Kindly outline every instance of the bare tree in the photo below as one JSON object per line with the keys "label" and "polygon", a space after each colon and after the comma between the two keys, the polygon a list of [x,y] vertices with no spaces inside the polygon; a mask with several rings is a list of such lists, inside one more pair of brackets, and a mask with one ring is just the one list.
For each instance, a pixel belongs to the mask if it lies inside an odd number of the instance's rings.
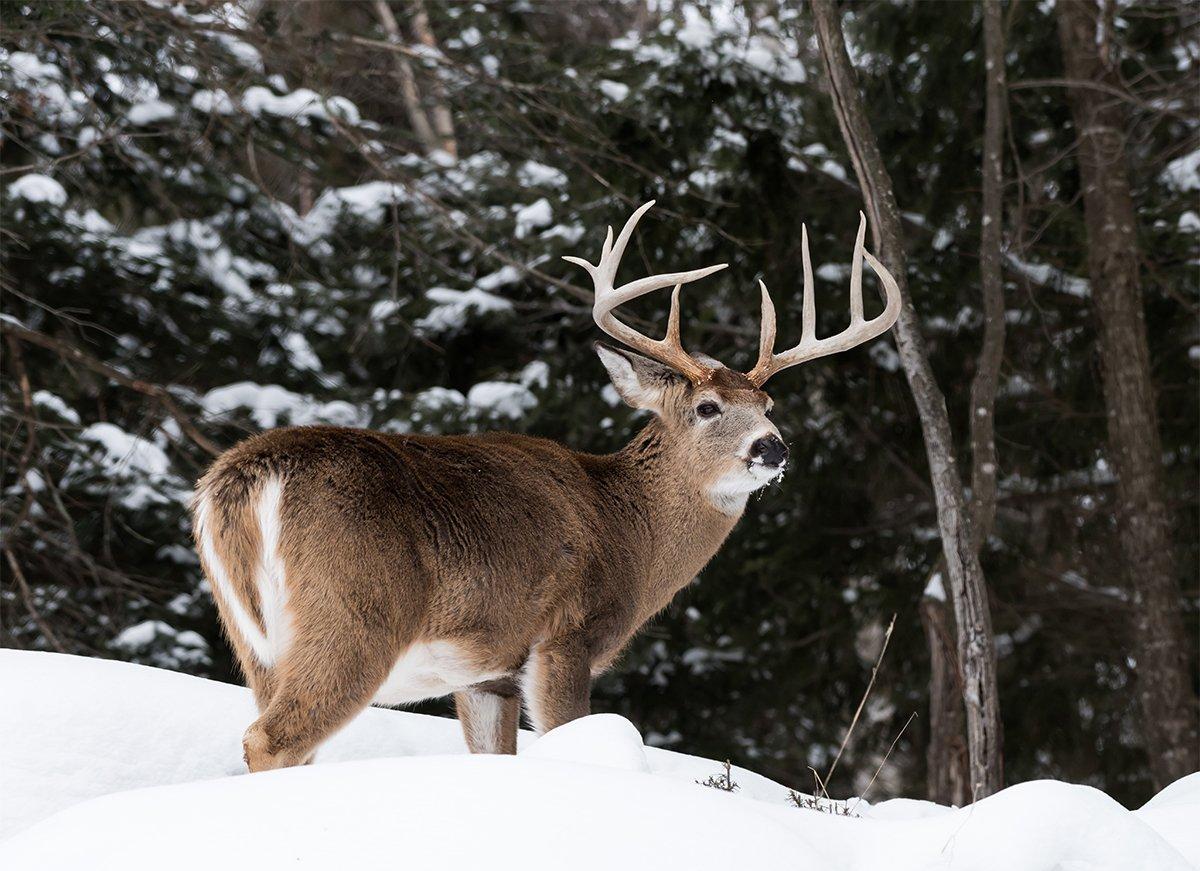
{"label": "bare tree", "polygon": [[995,653],[985,580],[973,542],[962,481],[956,465],[951,427],[944,397],[933,376],[906,280],[906,263],[900,215],[893,187],[869,123],[846,47],[838,11],[834,0],[812,0],[819,46],[836,115],[871,218],[873,240],[879,256],[900,283],[904,303],[895,329],[898,351],[920,417],[935,499],[946,567],[957,626],[957,646],[966,712],[972,795],[977,799],[995,792],[1002,784],[1001,727],[995,669]]}
{"label": "bare tree", "polygon": [[[1003,150],[1007,111],[1004,32],[999,0],[982,0],[985,52],[985,123],[982,163],[982,206],[980,254],[984,333],[969,404],[972,465],[971,529],[973,549],[980,555],[995,523],[997,458],[994,433],[995,405],[1005,341],[1004,300],[1002,275],[1003,215]],[[954,619],[943,596],[926,595],[921,602],[922,621],[930,654],[930,733],[927,754],[927,782],[930,799],[941,803],[961,805],[969,798],[965,771],[967,762],[963,739],[962,682],[949,640],[954,637]],[[939,563],[930,586],[940,592],[944,564]]]}
{"label": "bare tree", "polygon": [[[438,139],[425,113],[420,93],[410,59],[405,53],[397,51],[392,52],[393,63],[400,86],[400,95],[413,130],[426,154],[438,149]],[[386,0],[374,0],[373,7],[377,17],[391,44],[398,46],[403,42],[398,23]]]}
{"label": "bare tree", "polygon": [[935,572],[920,605],[921,620],[929,651],[930,663],[929,696],[929,732],[926,757],[927,771],[927,795],[930,800],[945,805],[963,806],[971,800],[968,752],[965,741],[965,722],[961,674],[958,664],[953,616],[945,599],[941,567]]}
{"label": "bare tree", "polygon": [[1088,243],[1088,260],[1103,376],[1111,458],[1117,477],[1119,537],[1127,574],[1135,592],[1134,641],[1138,693],[1152,776],[1158,788],[1198,769],[1197,701],[1188,672],[1188,648],[1181,617],[1181,589],[1176,569],[1165,492],[1161,448],[1139,274],[1140,256],[1126,150],[1126,132],[1129,128],[1128,103],[1111,95],[1124,92],[1111,49],[1112,3],[1060,1],[1056,10],[1077,140]]}
{"label": "bare tree", "polygon": [[[452,115],[442,82],[435,75],[431,85],[432,101],[430,114],[434,131],[437,137],[439,148],[454,158],[459,156]],[[423,0],[412,0],[412,28],[419,42],[428,49],[435,52],[439,51],[438,44],[432,30]]]}
{"label": "bare tree", "polygon": [[982,206],[980,260],[984,321],[984,335],[976,372],[971,385],[970,424],[972,459],[972,532],[976,551],[981,549],[992,529],[996,506],[997,458],[994,433],[994,410],[1005,341],[1004,301],[1002,271],[1003,175],[1002,159],[1006,120],[1005,40],[999,0],[983,0],[985,56],[985,124],[982,164]]}

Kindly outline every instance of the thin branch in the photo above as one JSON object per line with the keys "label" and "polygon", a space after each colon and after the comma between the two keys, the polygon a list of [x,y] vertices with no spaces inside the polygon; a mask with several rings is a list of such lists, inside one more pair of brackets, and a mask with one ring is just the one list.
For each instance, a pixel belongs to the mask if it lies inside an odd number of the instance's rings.
{"label": "thin branch", "polygon": [[870,679],[856,711],[843,739],[836,755],[824,779],[825,785],[829,782],[844,751],[859,719],[875,682],[877,674],[892,634],[897,616],[894,613],[885,634],[882,646],[872,671]]}
{"label": "thin branch", "polygon": [[30,615],[46,639],[54,649],[61,653],[68,652],[46,622],[33,602],[32,592],[18,563],[11,549],[5,545],[3,551],[13,576],[16,581],[24,603]]}
{"label": "thin branch", "polygon": [[39,346],[52,351],[65,359],[78,363],[120,385],[155,399],[178,424],[183,432],[198,446],[213,457],[219,456],[223,451],[202,433],[165,388],[159,385],[131,377],[70,343],[27,328],[6,320],[0,322],[0,332],[23,342]]}
{"label": "thin branch", "polygon": [[894,739],[884,757],[877,768],[868,784],[860,796],[856,799],[855,804],[851,807],[848,815],[853,816],[859,804],[864,799],[890,757],[895,747],[907,728],[916,717],[916,713],[914,710]]}

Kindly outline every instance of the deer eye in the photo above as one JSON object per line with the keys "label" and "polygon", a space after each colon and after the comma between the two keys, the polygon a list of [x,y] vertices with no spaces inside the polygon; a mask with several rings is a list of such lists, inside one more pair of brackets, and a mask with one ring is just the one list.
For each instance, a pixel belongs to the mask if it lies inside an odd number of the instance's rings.
{"label": "deer eye", "polygon": [[696,411],[699,416],[703,418],[711,418],[721,414],[721,409],[715,402],[704,402],[697,406]]}

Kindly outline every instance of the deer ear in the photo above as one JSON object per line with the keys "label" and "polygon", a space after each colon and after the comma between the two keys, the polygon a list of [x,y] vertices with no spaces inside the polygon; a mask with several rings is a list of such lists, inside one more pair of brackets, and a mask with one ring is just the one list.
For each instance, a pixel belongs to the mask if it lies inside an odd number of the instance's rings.
{"label": "deer ear", "polygon": [[612,384],[625,403],[635,408],[660,411],[664,394],[667,388],[684,381],[684,377],[668,366],[636,353],[596,343],[595,348],[602,362],[608,371]]}

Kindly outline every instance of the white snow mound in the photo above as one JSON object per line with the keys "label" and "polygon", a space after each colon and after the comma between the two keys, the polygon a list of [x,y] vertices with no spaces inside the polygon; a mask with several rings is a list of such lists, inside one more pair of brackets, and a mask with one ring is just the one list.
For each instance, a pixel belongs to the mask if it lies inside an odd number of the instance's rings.
{"label": "white snow mound", "polygon": [[428,867],[474,869],[750,868],[811,867],[829,871],[916,869],[1123,871],[1188,869],[1199,857],[1192,824],[1200,807],[1200,775],[1178,781],[1140,811],[1130,812],[1095,789],[1048,781],[1020,784],[962,810],[904,800],[858,806],[859,817],[843,817],[788,806],[784,787],[734,767],[735,794],[694,783],[722,769],[712,761],[645,747],[632,723],[610,714],[583,718],[537,739],[523,733],[521,756],[467,756],[456,722],[388,710],[368,710],[328,743],[313,766],[252,775],[242,774],[240,734],[256,714],[248,690],[127,663],[0,649],[0,770],[3,776],[0,867],[53,869],[207,869],[225,866],[292,869]]}

